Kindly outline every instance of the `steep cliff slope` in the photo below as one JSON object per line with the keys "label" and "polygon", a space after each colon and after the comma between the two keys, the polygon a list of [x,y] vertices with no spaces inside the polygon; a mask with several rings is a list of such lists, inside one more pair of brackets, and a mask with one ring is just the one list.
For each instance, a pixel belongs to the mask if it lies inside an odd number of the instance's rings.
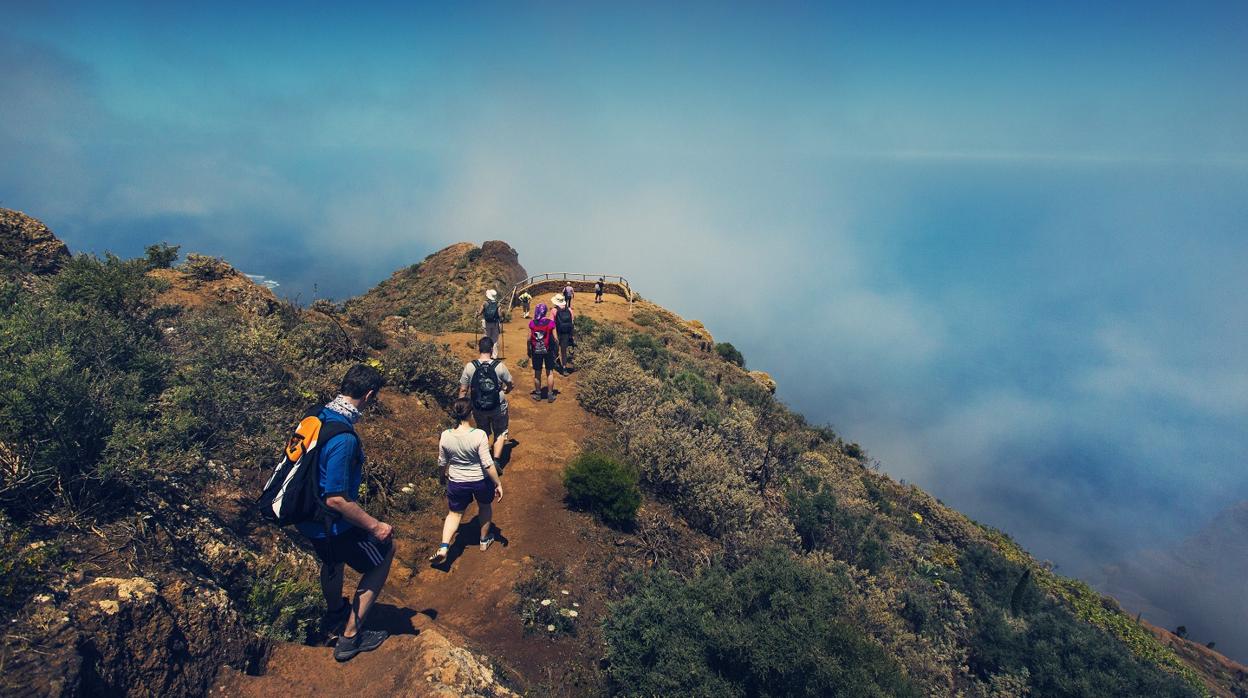
{"label": "steep cliff slope", "polygon": [[[809,423],[774,399],[775,384],[697,324],[648,302],[577,302],[577,372],[558,378],[562,393],[553,404],[529,399],[524,320],[514,316],[505,324],[507,359],[521,389],[511,395],[514,445],[505,458],[506,497],[496,510],[501,544],[480,553],[471,520],[464,523],[450,564],[431,569],[425,561],[445,511],[433,458],[460,365],[474,354],[472,316],[486,287],[504,292],[525,273],[504,243],[451,246],[341,306],[321,302],[306,310],[283,303],[218,260],[196,257],[175,268],[159,253],[137,260],[68,258],[54,272],[0,287],[0,385],[0,557],[5,635],[0,662],[5,693],[159,695],[310,693],[346,688],[363,695],[789,694],[1043,696],[1237,694],[1243,678],[1201,670],[1196,656],[1123,613],[1114,601],[1049,571],[1007,538],[870,468],[862,448]],[[250,504],[278,443],[303,405],[332,397],[338,376],[358,360],[380,365],[390,385],[359,429],[370,456],[363,505],[396,524],[398,561],[372,622],[397,634],[382,650],[338,667],[323,644],[314,562],[299,536],[259,523]],[[641,506],[608,525],[568,501],[563,469],[589,451],[618,466],[616,488],[641,487]]]}

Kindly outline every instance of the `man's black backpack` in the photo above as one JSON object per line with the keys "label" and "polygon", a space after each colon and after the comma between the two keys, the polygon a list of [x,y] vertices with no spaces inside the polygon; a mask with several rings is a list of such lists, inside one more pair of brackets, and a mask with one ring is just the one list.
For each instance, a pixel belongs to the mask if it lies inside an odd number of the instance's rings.
{"label": "man's black backpack", "polygon": [[561,337],[570,337],[573,331],[573,315],[571,310],[565,307],[558,310],[555,314],[556,329]]}
{"label": "man's black backpack", "polygon": [[486,322],[499,322],[500,320],[498,302],[494,300],[489,300],[484,304],[482,316]]}
{"label": "man's black backpack", "polygon": [[328,509],[320,497],[319,488],[319,457],[325,446],[330,440],[342,434],[355,432],[350,425],[336,420],[323,420],[319,417],[322,407],[316,406],[308,410],[289,438],[281,460],[266,483],[257,503],[262,517],[281,526],[311,521],[322,521],[327,525],[339,515]]}
{"label": "man's black backpack", "polygon": [[501,402],[501,385],[496,373],[495,367],[498,363],[497,359],[484,364],[479,360],[473,360],[475,371],[471,382],[472,402],[474,409],[482,411],[492,411],[498,408]]}

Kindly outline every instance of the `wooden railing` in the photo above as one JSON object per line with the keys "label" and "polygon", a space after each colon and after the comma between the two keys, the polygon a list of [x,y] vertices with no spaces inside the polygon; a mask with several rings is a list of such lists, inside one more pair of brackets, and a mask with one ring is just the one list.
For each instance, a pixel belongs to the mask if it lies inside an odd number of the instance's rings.
{"label": "wooden railing", "polygon": [[548,285],[560,289],[570,281],[578,293],[592,290],[595,283],[602,278],[604,285],[604,293],[612,293],[622,296],[631,304],[634,299],[634,294],[627,279],[621,275],[553,272],[530,276],[514,286],[507,300],[506,311],[509,313],[519,295],[526,291]]}

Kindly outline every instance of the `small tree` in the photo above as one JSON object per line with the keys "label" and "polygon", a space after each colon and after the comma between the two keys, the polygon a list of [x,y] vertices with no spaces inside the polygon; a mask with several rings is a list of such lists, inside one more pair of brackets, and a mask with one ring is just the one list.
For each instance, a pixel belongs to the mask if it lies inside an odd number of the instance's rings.
{"label": "small tree", "polygon": [[177,258],[179,254],[180,246],[172,245],[162,242],[146,246],[145,252],[147,265],[151,269],[163,269],[171,267],[173,263]]}
{"label": "small tree", "polygon": [[718,355],[724,360],[734,364],[740,367],[744,367],[746,362],[742,353],[730,343],[724,342],[715,345],[715,349]]}

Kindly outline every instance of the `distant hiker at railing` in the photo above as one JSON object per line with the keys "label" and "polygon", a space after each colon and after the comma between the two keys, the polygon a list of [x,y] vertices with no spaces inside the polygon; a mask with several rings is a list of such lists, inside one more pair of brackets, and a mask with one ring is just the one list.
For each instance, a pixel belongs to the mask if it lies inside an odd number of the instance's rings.
{"label": "distant hiker at railing", "polygon": [[562,290],[562,295],[568,307],[571,308],[575,291],[571,282],[568,282]]}
{"label": "distant hiker at railing", "polygon": [[[362,479],[364,453],[353,427],[365,406],[376,399],[385,381],[375,367],[359,364],[349,369],[342,381],[339,395],[318,413],[323,425],[337,425],[333,432],[322,426],[322,433],[337,433],[320,444],[318,495],[326,508],[335,513],[332,522],[308,521],[298,524],[298,529],[310,539],[321,564],[320,575],[321,588],[329,610],[326,618],[330,626],[345,621],[345,627],[334,648],[335,660],[347,661],[359,653],[375,649],[389,636],[385,630],[363,630],[364,620],[386,581],[394,553],[392,526],[370,516],[357,502]],[[351,603],[342,595],[344,564],[349,565],[361,575]]]}
{"label": "distant hiker at railing", "polygon": [[509,415],[506,395],[514,389],[512,377],[506,365],[491,357],[494,342],[488,337],[483,337],[478,341],[479,358],[464,365],[459,384],[459,398],[470,398],[473,409],[472,415],[477,427],[485,432],[487,437],[494,436],[493,456],[496,461],[501,459],[505,444],[508,439]]}
{"label": "distant hiker at railing", "polygon": [[602,301],[605,283],[605,278],[600,277],[595,284],[595,304],[603,302]]}
{"label": "distant hiker at railing", "polygon": [[476,315],[482,319],[484,334],[494,342],[491,358],[498,358],[498,344],[501,333],[501,322],[502,318],[497,297],[497,290],[491,289],[486,292],[486,300]]}
{"label": "distant hiker at railing", "polygon": [[524,319],[528,319],[530,316],[530,305],[532,300],[532,296],[527,290],[521,294],[518,299],[521,303],[523,308],[523,315]]}
{"label": "distant hiker at railing", "polygon": [[554,296],[553,302],[556,308],[554,315],[558,344],[558,352],[557,361],[561,374],[566,375],[574,369],[572,365],[574,320],[573,310],[564,302],[563,296]]}
{"label": "distant hiker at railing", "polygon": [[[534,400],[548,399],[553,403],[556,398],[555,381],[553,375],[556,365],[556,331],[555,322],[547,317],[548,307],[545,303],[540,303],[535,307],[534,318],[529,324],[529,337],[526,343],[528,355],[533,365],[535,388],[531,394]],[[545,369],[546,385],[543,389],[542,380],[543,367]]]}
{"label": "distant hiker at railing", "polygon": [[475,500],[478,506],[479,546],[483,552],[494,542],[491,526],[492,518],[492,504],[502,500],[503,488],[490,452],[488,438],[482,430],[473,428],[468,421],[473,405],[467,398],[459,398],[453,403],[451,412],[456,426],[442,432],[439,445],[439,464],[447,481],[446,496],[449,510],[444,523],[440,545],[429,559],[433,565],[447,562],[450,545],[468,506]]}

